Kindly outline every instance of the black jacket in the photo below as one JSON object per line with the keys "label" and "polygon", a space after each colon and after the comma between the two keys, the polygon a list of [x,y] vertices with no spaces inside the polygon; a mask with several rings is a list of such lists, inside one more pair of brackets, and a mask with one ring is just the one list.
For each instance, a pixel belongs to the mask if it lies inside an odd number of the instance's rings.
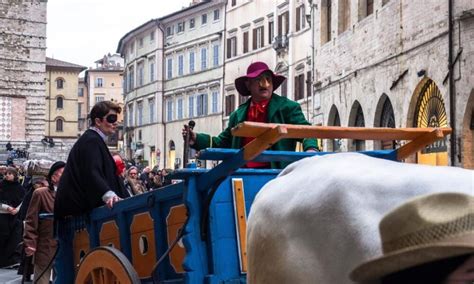
{"label": "black jacket", "polygon": [[[17,180],[11,182],[6,180],[5,180],[0,183],[0,203],[5,204],[12,207],[17,207],[21,204],[25,194],[24,188],[20,184]],[[0,214],[0,235],[10,235],[10,230],[14,227],[16,220],[17,222],[18,215]]]}
{"label": "black jacket", "polygon": [[76,216],[84,214],[95,208],[103,205],[102,196],[109,190],[113,191],[120,197],[124,198],[128,196],[125,191],[116,173],[116,168],[115,163],[105,143],[98,133],[89,129],[80,137],[71,150],[62,176],[57,190],[54,211],[55,217],[62,217],[70,215]]}

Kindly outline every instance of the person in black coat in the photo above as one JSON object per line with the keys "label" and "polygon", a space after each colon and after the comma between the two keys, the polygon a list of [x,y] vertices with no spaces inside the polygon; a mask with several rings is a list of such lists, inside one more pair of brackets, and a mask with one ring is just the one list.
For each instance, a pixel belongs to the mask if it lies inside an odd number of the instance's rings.
{"label": "person in black coat", "polygon": [[84,214],[95,208],[105,204],[108,208],[112,208],[114,203],[127,196],[123,186],[116,174],[116,166],[111,154],[105,142],[107,137],[115,133],[117,125],[117,114],[121,113],[121,108],[113,102],[107,101],[103,101],[95,104],[90,113],[91,127],[80,137],[71,150],[61,179],[58,187],[55,202],[54,215],[59,218],[71,215],[75,216]]}
{"label": "person in black coat", "polygon": [[4,179],[0,185],[0,267],[7,266],[19,262],[20,255],[17,252],[17,247],[21,240],[21,229],[22,227],[17,215],[25,193],[24,189],[18,181],[17,172],[15,168],[9,167],[6,171]]}

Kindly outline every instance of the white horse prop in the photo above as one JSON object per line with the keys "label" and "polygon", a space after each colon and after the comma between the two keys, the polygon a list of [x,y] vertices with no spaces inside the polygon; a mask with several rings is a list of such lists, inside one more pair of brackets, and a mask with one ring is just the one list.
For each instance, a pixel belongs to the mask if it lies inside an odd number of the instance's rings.
{"label": "white horse prop", "polygon": [[452,167],[437,167],[395,162],[371,157],[356,153],[340,153],[323,156],[307,158],[292,164],[282,171],[278,177],[265,185],[256,197],[252,205],[248,221],[248,283],[306,283],[337,284],[352,283],[349,279],[349,272],[358,264],[380,253],[380,240],[378,232],[378,224],[384,214],[407,200],[419,195],[437,192],[458,192],[474,194],[474,171]]}

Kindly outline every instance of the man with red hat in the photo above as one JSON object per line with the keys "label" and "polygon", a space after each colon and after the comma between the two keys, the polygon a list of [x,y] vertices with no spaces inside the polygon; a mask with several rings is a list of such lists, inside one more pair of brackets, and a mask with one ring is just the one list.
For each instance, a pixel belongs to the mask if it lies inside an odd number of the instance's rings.
{"label": "man with red hat", "polygon": [[[244,96],[250,96],[249,100],[240,106],[233,112],[230,115],[228,126],[224,131],[217,136],[213,137],[204,133],[195,133],[190,129],[189,145],[197,150],[208,148],[241,148],[255,138],[242,137],[233,137],[230,130],[240,123],[246,121],[287,124],[310,125],[310,123],[306,120],[299,104],[285,97],[279,96],[273,92],[283,83],[286,77],[275,74],[264,62],[256,62],[249,65],[246,75],[235,79],[235,86],[238,92]],[[270,150],[283,151],[294,151],[296,147],[296,142],[299,141],[303,143],[303,147],[305,151],[316,151],[317,147],[317,143],[316,139],[283,139],[273,145]],[[281,162],[264,163],[256,162],[249,162],[245,167],[254,168],[283,168],[289,163]],[[187,135],[187,126],[183,131],[183,137]]]}

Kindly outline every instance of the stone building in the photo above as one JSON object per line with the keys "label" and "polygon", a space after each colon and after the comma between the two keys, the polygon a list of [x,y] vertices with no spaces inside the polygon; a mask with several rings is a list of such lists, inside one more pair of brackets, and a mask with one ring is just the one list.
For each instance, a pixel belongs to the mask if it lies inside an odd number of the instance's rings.
{"label": "stone building", "polygon": [[39,143],[44,136],[45,126],[45,62],[46,40],[46,0],[21,1],[15,0],[5,0],[0,5],[0,30],[2,34],[0,42],[0,143],[3,144],[10,140],[14,148],[22,148]]}
{"label": "stone building", "polygon": [[162,69],[163,55],[163,33],[160,28],[158,20],[151,20],[132,30],[122,37],[118,45],[117,52],[124,57],[124,86],[123,90],[124,100],[124,153],[126,158],[147,161],[149,166],[160,165],[160,149],[163,149],[164,142],[163,135],[162,101],[163,87]]}
{"label": "stone building", "polygon": [[[84,128],[87,129],[88,125],[87,119],[87,115],[95,104],[101,101],[111,101],[124,108],[123,91],[123,83],[124,61],[122,57],[118,54],[112,54],[108,53],[95,62],[97,66],[89,68],[85,73],[84,80],[85,87],[87,88],[87,99],[85,107],[87,111]],[[107,140],[107,145],[112,149],[120,151],[122,150],[123,140],[123,110],[118,117],[118,128],[117,133],[108,137]]]}
{"label": "stone building", "polygon": [[55,139],[59,139],[63,142],[70,139],[73,144],[78,136],[78,119],[79,115],[78,92],[78,76],[86,67],[63,61],[46,57],[46,119],[45,137]]}
{"label": "stone building", "polygon": [[[473,168],[473,122],[474,90],[472,78],[474,61],[474,1],[438,1],[360,0],[356,1],[342,0],[335,1],[322,0],[314,1],[315,67],[315,124],[330,125],[376,127],[452,127],[454,132],[447,140],[432,145],[407,160],[414,162],[442,165],[453,165]],[[334,141],[326,140],[323,149],[331,151],[394,148],[399,141]]]}
{"label": "stone building", "polygon": [[[221,0],[203,1],[182,10],[161,18],[160,22],[165,33],[164,44],[164,63],[165,67],[163,100],[164,128],[164,166],[168,168],[178,168],[183,167],[183,140],[181,130],[191,120],[195,121],[195,130],[216,135],[222,130],[222,104],[223,82],[224,73],[223,68],[224,61],[223,57],[225,12],[225,1]],[[190,151],[190,158],[194,157],[194,151]],[[200,167],[205,167],[206,163],[202,163]]]}

